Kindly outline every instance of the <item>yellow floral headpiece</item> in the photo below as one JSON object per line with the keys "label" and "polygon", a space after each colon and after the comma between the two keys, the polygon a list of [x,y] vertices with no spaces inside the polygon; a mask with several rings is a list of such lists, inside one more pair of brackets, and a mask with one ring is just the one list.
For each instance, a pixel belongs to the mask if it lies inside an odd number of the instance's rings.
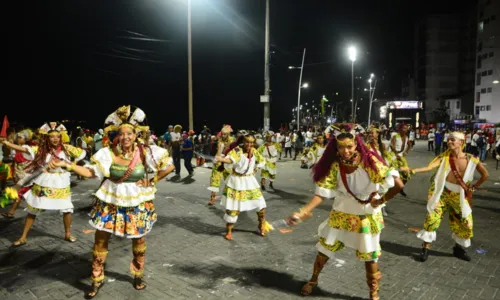
{"label": "yellow floral headpiece", "polygon": [[122,127],[128,127],[132,128],[136,132],[148,131],[150,126],[144,125],[146,119],[146,115],[142,109],[136,107],[132,114],[130,105],[120,107],[106,118],[105,122],[104,135],[107,136],[109,132],[117,131]]}
{"label": "yellow floral headpiece", "polygon": [[43,135],[48,134],[53,132],[57,133],[61,133],[61,131],[67,131],[66,127],[62,124],[57,122],[47,122],[49,123],[44,123],[39,129],[39,133]]}
{"label": "yellow floral headpiece", "polygon": [[233,133],[233,131],[230,125],[225,125],[221,130],[221,131],[224,135],[225,133],[230,134],[232,131]]}

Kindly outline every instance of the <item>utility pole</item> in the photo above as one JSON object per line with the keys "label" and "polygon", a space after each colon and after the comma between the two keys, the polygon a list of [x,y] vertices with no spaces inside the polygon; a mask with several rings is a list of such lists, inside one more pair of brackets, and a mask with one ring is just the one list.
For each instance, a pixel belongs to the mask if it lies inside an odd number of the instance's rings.
{"label": "utility pole", "polygon": [[189,129],[194,131],[193,112],[193,104],[192,69],[192,45],[191,22],[191,0],[188,0],[188,99],[189,121]]}
{"label": "utility pole", "polygon": [[301,97],[302,81],[302,77],[304,65],[306,50],[306,48],[304,48],[303,53],[302,61],[300,69],[299,83],[298,92],[298,96],[297,115],[297,131],[300,131],[300,101]]}
{"label": "utility pole", "polygon": [[265,28],[265,63],[264,82],[265,86],[264,91],[264,97],[261,97],[261,100],[264,104],[264,131],[270,130],[270,70],[269,61],[270,49],[269,42],[270,30],[269,28],[270,0],[266,0],[266,5]]}

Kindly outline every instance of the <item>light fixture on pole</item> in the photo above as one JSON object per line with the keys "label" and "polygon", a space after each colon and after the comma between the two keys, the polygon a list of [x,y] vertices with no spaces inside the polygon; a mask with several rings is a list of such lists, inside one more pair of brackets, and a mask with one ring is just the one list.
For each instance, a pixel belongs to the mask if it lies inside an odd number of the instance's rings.
{"label": "light fixture on pole", "polygon": [[351,90],[351,119],[354,124],[355,120],[355,116],[354,99],[354,63],[356,59],[357,54],[357,50],[354,46],[350,46],[348,49],[348,53],[349,61],[350,59],[352,64],[351,83],[352,83]]}
{"label": "light fixture on pole", "polygon": [[375,76],[373,73],[370,75],[370,79],[368,80],[369,86],[369,107],[368,122],[367,126],[369,127],[371,123],[371,116],[372,104],[377,100],[375,99],[374,101],[374,96],[377,79],[376,81]]}
{"label": "light fixture on pole", "polygon": [[302,84],[302,78],[304,65],[306,52],[306,48],[304,48],[303,53],[301,67],[299,67],[289,66],[289,69],[300,69],[299,81],[298,90],[298,95],[297,114],[297,130],[300,131],[300,109],[301,105],[300,103],[301,93],[301,89],[303,88],[307,88],[309,87],[308,83],[306,83]]}

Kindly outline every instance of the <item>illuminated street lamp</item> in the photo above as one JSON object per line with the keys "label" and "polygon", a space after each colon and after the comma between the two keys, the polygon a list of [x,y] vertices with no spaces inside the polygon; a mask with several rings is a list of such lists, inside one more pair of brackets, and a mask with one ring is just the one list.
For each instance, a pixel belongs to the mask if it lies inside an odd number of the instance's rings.
{"label": "illuminated street lamp", "polygon": [[355,122],[355,118],[354,99],[354,63],[356,59],[357,54],[357,50],[354,46],[350,46],[348,49],[348,56],[350,61],[351,59],[352,67],[352,80],[351,95],[351,103],[352,101],[351,110],[351,114],[353,124]]}

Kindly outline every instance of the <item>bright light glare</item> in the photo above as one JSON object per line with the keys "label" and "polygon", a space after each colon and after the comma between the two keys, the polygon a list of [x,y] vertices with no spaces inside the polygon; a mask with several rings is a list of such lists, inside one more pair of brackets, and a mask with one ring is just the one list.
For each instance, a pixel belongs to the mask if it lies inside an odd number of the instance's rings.
{"label": "bright light glare", "polygon": [[292,66],[287,67],[290,69],[294,69],[294,67]]}
{"label": "bright light glare", "polygon": [[302,86],[302,88],[308,88],[309,87],[308,83],[304,83]]}
{"label": "bright light glare", "polygon": [[371,78],[375,77],[375,76],[372,72],[370,76]]}
{"label": "bright light glare", "polygon": [[372,81],[372,79],[369,79],[368,82],[371,83]]}
{"label": "bright light glare", "polygon": [[356,59],[357,51],[355,47],[354,46],[350,46],[348,49],[348,55],[350,60],[354,62]]}
{"label": "bright light glare", "polygon": [[499,80],[495,80],[494,79],[493,84],[499,84],[500,82]]}

